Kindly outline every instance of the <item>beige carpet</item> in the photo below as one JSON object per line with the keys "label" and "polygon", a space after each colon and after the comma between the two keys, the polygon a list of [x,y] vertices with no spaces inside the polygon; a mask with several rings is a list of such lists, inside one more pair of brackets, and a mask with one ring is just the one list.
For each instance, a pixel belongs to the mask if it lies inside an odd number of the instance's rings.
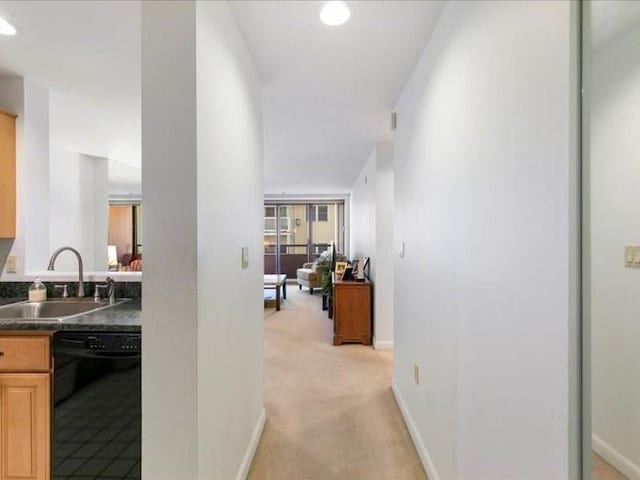
{"label": "beige carpet", "polygon": [[390,389],[392,370],[392,354],[359,345],[332,346],[332,322],[321,309],[320,295],[309,295],[307,290],[299,292],[296,285],[288,285],[288,299],[283,302],[281,312],[265,308],[265,404],[267,412],[267,423],[248,478],[252,480],[331,480],[335,479],[400,480],[427,479]]}
{"label": "beige carpet", "polygon": [[593,469],[593,480],[627,480],[627,478],[620,472],[608,463],[597,454],[594,451],[592,455]]}

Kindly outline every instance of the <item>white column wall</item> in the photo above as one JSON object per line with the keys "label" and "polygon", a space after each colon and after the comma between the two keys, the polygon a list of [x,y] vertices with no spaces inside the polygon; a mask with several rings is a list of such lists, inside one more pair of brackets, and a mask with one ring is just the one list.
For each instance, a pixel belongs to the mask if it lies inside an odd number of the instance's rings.
{"label": "white column wall", "polygon": [[367,256],[371,258],[370,273],[371,282],[376,282],[376,275],[377,265],[375,259],[376,237],[376,169],[377,159],[375,146],[353,185],[351,192],[351,221],[350,250],[352,259],[356,259],[362,256]]}
{"label": "white column wall", "polygon": [[17,274],[7,274],[3,269],[1,279],[8,280],[19,278],[26,272],[46,269],[48,258],[49,224],[49,95],[47,90],[31,80],[18,77],[0,77],[0,107],[18,114],[17,124],[16,157],[16,208],[17,220],[15,240],[0,240],[0,265],[4,266],[7,255],[15,255],[17,259]]}
{"label": "white column wall", "polygon": [[87,206],[84,211],[85,223],[91,226],[89,230],[85,230],[86,234],[84,242],[90,247],[87,256],[88,267],[96,271],[102,271],[107,270],[108,262],[107,243],[108,245],[109,211],[108,198],[109,192],[108,166],[109,162],[108,158],[86,155],[82,155],[81,170],[81,178],[87,178],[87,182],[82,184],[82,193],[87,202]]}
{"label": "white column wall", "polygon": [[[571,260],[570,213],[572,208],[571,169],[571,10],[569,2],[527,2],[471,1],[449,3],[397,106],[398,126],[394,139],[395,154],[396,244],[406,241],[406,256],[395,260],[394,389],[430,479],[564,479],[569,477],[569,354]],[[419,385],[414,382],[415,366],[419,368]]]}
{"label": "white column wall", "polygon": [[[259,78],[227,2],[145,2],[142,6],[143,179],[145,250],[145,280],[143,284],[143,477],[157,479],[241,479],[246,475],[264,423],[263,394],[262,208],[263,192],[261,93]],[[241,265],[241,247],[248,247],[249,266],[244,270]]]}
{"label": "white column wall", "polygon": [[198,479],[197,326],[198,287],[197,280],[197,232],[196,65],[195,4],[191,2],[148,1],[141,4],[142,32],[142,160],[144,209],[143,224],[146,239],[144,247],[144,281],[142,285],[143,361],[142,388],[142,474],[144,479],[163,480],[194,480]]}
{"label": "white column wall", "polygon": [[370,278],[373,283],[374,302],[373,307],[374,335],[374,347],[380,349],[393,349],[393,218],[394,214],[393,183],[393,144],[388,142],[379,142],[374,148],[353,185],[351,193],[351,255],[354,260],[364,255],[370,257]]}
{"label": "white column wall", "polygon": [[[636,28],[614,39],[594,52],[592,58],[590,152],[591,176],[591,309],[592,425],[594,450],[631,479],[640,479],[640,385],[638,377],[640,326],[640,269],[624,267],[624,245],[640,245],[640,217],[637,212],[640,201],[640,143],[636,131],[640,109],[640,61],[637,48],[640,41],[640,28]],[[615,9],[616,2],[608,4]]]}
{"label": "white column wall", "polygon": [[49,210],[47,206],[49,199],[49,96],[48,90],[28,79],[24,79],[24,144],[23,169],[20,180],[23,190],[22,198],[26,195],[25,211],[24,264],[26,272],[41,270],[46,268],[49,257],[48,247],[49,229]]}
{"label": "white column wall", "polygon": [[373,344],[376,349],[393,349],[393,231],[393,144],[388,142],[379,142],[374,148],[353,185],[351,192],[351,256],[355,259],[365,255],[370,258],[369,268],[370,278],[373,285]]}
{"label": "white column wall", "polygon": [[[64,245],[75,247],[81,254],[84,262],[85,271],[105,271],[107,267],[108,203],[108,162],[106,158],[85,155],[55,147],[50,152],[50,195],[49,199],[50,219],[50,230],[49,253]],[[76,272],[78,267],[76,257],[69,253],[62,253],[56,262],[56,271],[67,271]]]}
{"label": "white column wall", "polygon": [[376,244],[375,248],[376,280],[374,304],[375,322],[375,337],[374,346],[379,349],[393,349],[393,336],[394,274],[394,255],[398,253],[398,248],[394,248],[394,184],[393,145],[390,141],[376,145],[376,190],[375,194],[376,212],[375,234]]}
{"label": "white column wall", "polygon": [[[198,251],[198,442],[200,479],[242,479],[248,471],[264,420],[263,395],[263,331],[264,327],[263,292],[263,136],[260,80],[228,2],[198,2],[197,7],[197,115],[198,149],[197,153]],[[241,268],[241,247],[248,247],[249,267]]]}

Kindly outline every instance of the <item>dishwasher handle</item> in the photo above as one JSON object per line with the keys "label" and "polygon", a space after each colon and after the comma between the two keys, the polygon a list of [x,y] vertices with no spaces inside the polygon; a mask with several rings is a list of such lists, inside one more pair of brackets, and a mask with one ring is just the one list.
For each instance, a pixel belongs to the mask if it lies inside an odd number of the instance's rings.
{"label": "dishwasher handle", "polygon": [[60,346],[54,349],[54,356],[57,354],[61,354],[72,357],[81,358],[104,359],[139,359],[141,355],[140,352],[102,352],[93,350],[72,348],[67,348]]}

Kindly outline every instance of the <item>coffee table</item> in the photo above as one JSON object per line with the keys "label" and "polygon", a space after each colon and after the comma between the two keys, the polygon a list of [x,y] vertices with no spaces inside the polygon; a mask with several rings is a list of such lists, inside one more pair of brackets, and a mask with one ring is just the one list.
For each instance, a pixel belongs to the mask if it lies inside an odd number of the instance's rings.
{"label": "coffee table", "polygon": [[276,311],[280,311],[281,291],[282,289],[282,298],[286,300],[286,282],[287,276],[283,274],[279,275],[272,275],[264,275],[264,289],[274,289],[276,294]]}

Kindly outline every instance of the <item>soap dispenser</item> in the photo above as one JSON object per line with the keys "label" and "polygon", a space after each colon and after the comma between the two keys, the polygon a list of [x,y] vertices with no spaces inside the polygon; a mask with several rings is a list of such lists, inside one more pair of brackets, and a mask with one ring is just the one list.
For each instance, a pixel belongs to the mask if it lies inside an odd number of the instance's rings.
{"label": "soap dispenser", "polygon": [[46,286],[41,282],[39,277],[36,277],[34,283],[29,287],[28,296],[28,300],[31,302],[39,302],[47,300],[47,293]]}

